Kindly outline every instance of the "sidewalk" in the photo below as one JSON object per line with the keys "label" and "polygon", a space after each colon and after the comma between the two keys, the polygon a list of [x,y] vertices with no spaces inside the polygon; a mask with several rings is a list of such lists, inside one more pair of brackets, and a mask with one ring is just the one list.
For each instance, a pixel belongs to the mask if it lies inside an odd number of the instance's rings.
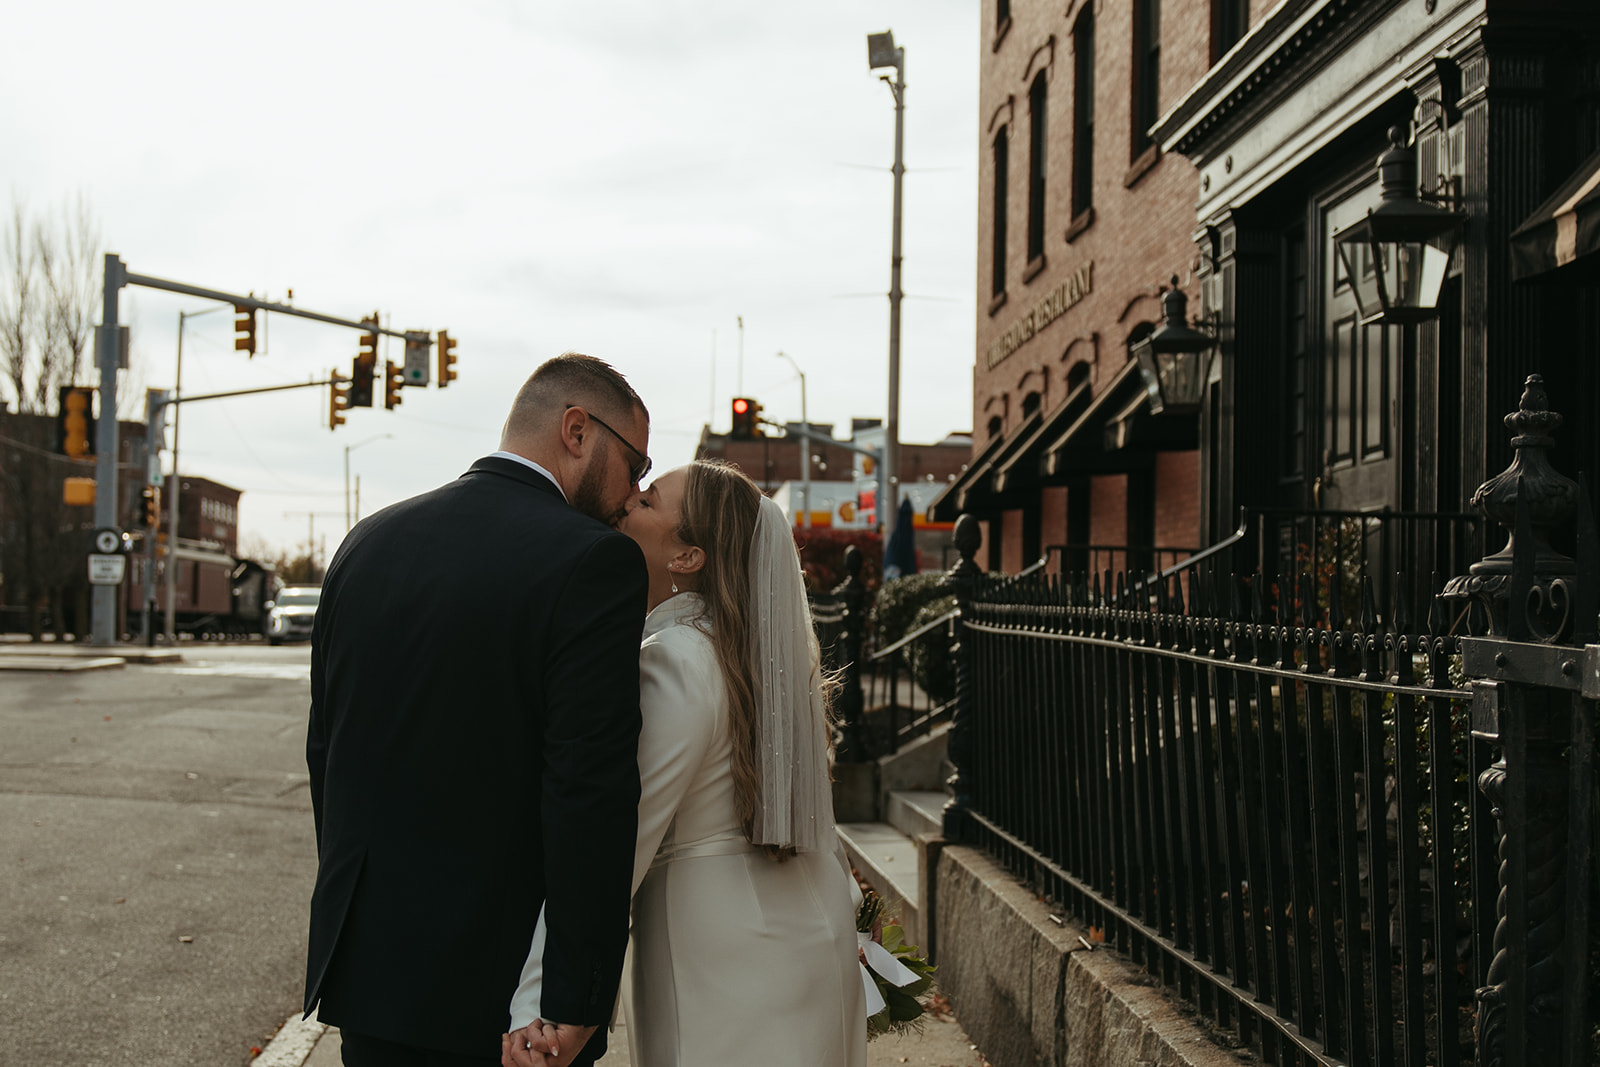
{"label": "sidewalk", "polygon": [[0,641],[0,670],[45,671],[80,671],[120,667],[129,663],[146,664],[169,664],[182,662],[182,653],[176,649],[128,643],[98,646],[83,642],[34,642],[9,640]]}
{"label": "sidewalk", "polygon": [[[922,1033],[900,1037],[888,1036],[871,1041],[868,1046],[867,1067],[987,1067],[987,1063],[973,1047],[957,1022],[947,1015],[943,1019],[930,1017]],[[339,1031],[329,1027],[298,1067],[341,1067]],[[598,1062],[599,1067],[632,1067],[624,1024],[619,1024],[610,1036],[608,1054]]]}

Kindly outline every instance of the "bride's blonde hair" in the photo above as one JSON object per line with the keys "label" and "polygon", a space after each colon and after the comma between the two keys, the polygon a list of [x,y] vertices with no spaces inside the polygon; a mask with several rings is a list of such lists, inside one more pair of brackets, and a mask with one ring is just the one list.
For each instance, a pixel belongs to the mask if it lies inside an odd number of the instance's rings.
{"label": "bride's blonde hair", "polygon": [[[716,461],[697,460],[688,466],[677,536],[683,543],[701,548],[707,559],[699,574],[698,588],[716,656],[728,695],[730,719],[731,767],[737,816],[746,838],[753,836],[755,812],[761,789],[759,765],[755,672],[750,646],[750,552],[762,494],[754,482],[734,466]],[[780,859],[793,853],[794,849],[765,846],[769,856]]]}

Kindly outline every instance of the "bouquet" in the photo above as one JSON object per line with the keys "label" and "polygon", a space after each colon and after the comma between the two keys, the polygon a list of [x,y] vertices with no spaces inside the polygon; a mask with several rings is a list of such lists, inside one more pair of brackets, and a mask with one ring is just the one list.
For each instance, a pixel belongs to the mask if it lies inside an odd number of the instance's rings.
{"label": "bouquet", "polygon": [[885,918],[886,903],[874,892],[866,891],[857,914],[859,957],[865,994],[869,1040],[883,1034],[920,1030],[925,1007],[920,998],[932,988],[935,968],[919,955],[916,947],[905,944],[903,930],[899,925]]}

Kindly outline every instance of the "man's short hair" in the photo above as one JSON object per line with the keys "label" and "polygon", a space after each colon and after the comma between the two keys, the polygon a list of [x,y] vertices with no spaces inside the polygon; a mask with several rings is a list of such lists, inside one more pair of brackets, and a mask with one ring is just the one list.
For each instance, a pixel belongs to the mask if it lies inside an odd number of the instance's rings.
{"label": "man's short hair", "polygon": [[503,439],[510,440],[534,436],[545,427],[553,424],[570,405],[577,405],[593,410],[603,418],[630,417],[636,409],[648,422],[649,415],[644,403],[622,374],[604,360],[574,352],[566,352],[545,362],[534,371],[517,393],[503,431]]}

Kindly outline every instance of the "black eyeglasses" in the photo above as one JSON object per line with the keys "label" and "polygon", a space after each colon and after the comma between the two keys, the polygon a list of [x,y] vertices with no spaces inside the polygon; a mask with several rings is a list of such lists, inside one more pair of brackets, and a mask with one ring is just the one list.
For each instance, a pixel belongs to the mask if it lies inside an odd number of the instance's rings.
{"label": "black eyeglasses", "polygon": [[[638,459],[630,465],[630,476],[635,484],[641,483],[652,468],[652,460],[634,446],[616,430],[595,414],[583,408],[588,417],[605,429]],[[567,405],[569,410],[580,405]]]}

